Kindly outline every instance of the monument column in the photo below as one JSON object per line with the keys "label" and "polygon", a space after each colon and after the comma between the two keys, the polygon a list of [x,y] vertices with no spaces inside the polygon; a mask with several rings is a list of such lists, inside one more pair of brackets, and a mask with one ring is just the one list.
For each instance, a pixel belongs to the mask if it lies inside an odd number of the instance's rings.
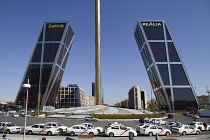
{"label": "monument column", "polygon": [[95,78],[96,94],[96,105],[98,105],[102,104],[102,100],[101,87],[101,61],[100,50],[101,52],[100,47],[100,0],[95,0]]}

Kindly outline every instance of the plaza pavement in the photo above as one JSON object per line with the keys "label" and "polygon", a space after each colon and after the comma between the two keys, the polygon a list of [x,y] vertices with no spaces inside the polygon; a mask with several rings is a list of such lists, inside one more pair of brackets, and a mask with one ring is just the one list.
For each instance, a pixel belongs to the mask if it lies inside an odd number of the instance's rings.
{"label": "plaza pavement", "polygon": [[[66,114],[70,113],[82,115],[91,114],[144,114],[144,110],[127,109],[125,108],[112,107],[100,105],[95,105],[97,106],[80,107],[70,108],[64,108],[56,109],[48,111],[46,112],[50,113],[53,112],[57,112],[59,114]],[[71,116],[68,118],[77,117],[75,116]],[[52,117],[56,117],[56,115],[52,115]],[[150,113],[151,112],[145,111],[146,113]],[[83,116],[82,116],[83,118],[85,117]],[[61,115],[60,117],[62,117]]]}

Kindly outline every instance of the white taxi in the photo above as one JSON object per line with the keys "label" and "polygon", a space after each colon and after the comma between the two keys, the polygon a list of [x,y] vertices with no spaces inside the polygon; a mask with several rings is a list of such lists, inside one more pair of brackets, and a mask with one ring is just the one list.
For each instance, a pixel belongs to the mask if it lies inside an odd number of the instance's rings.
{"label": "white taxi", "polygon": [[52,126],[50,127],[57,128],[58,129],[60,133],[65,132],[66,132],[68,127],[67,126],[63,126],[63,125],[57,122],[48,122],[44,125]]}
{"label": "white taxi", "polygon": [[53,135],[57,135],[59,132],[57,128],[53,128],[44,124],[34,124],[34,125],[27,127],[26,126],[25,132],[30,135],[33,134],[47,134],[49,136]]}
{"label": "white taxi", "polygon": [[89,128],[88,128],[83,125],[75,125],[73,126],[68,128],[66,132],[68,134],[71,136],[80,135],[98,135],[98,133],[99,133],[97,129]]}
{"label": "white taxi", "polygon": [[140,133],[140,128],[141,130],[144,126],[149,125],[153,125],[149,123],[142,123],[138,125],[137,124],[136,131],[138,133]]}
{"label": "white taxi", "polygon": [[109,126],[107,127],[118,126],[126,127],[122,124],[117,122],[114,122],[107,125]]}
{"label": "white taxi", "polygon": [[132,134],[133,132],[133,136],[137,136],[137,133],[133,128],[129,127],[124,127],[120,125],[116,125],[114,126],[109,127],[105,130],[105,134],[110,137],[119,136],[129,136],[130,131]]}
{"label": "white taxi", "polygon": [[197,135],[201,133],[201,131],[200,130],[189,125],[184,125],[177,127],[173,127],[172,130],[172,132],[179,133],[183,135],[190,134],[196,134]]}
{"label": "white taxi", "polygon": [[21,131],[21,127],[17,126],[11,122],[0,122],[0,132],[5,132],[9,134],[10,133],[19,133]]}
{"label": "white taxi", "polygon": [[169,122],[165,121],[161,120],[163,119],[152,118],[148,121],[151,123],[158,125],[165,125]]}
{"label": "white taxi", "polygon": [[140,134],[145,135],[147,135],[152,136],[157,134],[158,135],[166,135],[166,136],[172,133],[171,132],[169,129],[166,129],[162,127],[154,125],[148,125],[144,126],[140,131]]}
{"label": "white taxi", "polygon": [[193,122],[188,125],[190,125],[196,128],[202,130],[200,131],[205,130],[210,131],[210,125],[206,124],[208,123],[202,122]]}
{"label": "white taxi", "polygon": [[171,130],[171,132],[173,127],[178,127],[184,125],[182,123],[178,122],[171,122],[169,123],[164,127]]}
{"label": "white taxi", "polygon": [[101,133],[105,130],[104,129],[103,127],[99,127],[94,125],[90,123],[83,123],[80,125],[84,125],[86,127],[98,130],[99,133]]}

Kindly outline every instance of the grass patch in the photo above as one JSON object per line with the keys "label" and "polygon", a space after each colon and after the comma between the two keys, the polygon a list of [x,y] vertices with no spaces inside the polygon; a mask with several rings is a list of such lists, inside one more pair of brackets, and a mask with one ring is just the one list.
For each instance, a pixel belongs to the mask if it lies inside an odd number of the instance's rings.
{"label": "grass patch", "polygon": [[141,114],[131,114],[127,115],[115,114],[92,114],[93,117],[100,119],[138,119],[147,117],[148,118],[158,118],[165,117],[165,115],[163,114],[145,114],[147,115]]}
{"label": "grass patch", "polygon": [[67,117],[73,115],[73,113],[71,113],[69,114],[64,115]]}

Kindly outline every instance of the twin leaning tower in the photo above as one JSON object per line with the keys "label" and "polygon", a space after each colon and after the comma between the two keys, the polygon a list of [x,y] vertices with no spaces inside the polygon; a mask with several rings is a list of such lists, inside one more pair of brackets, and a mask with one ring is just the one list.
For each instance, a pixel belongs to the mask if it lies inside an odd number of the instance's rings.
{"label": "twin leaning tower", "polygon": [[[157,101],[162,110],[166,110],[173,113],[176,110],[186,110],[188,106],[198,108],[199,104],[194,90],[180,56],[169,32],[167,25],[165,21],[138,21],[134,35],[143,61]],[[43,24],[31,57],[27,67],[15,101],[15,105],[24,105],[26,98],[27,89],[22,87],[29,79],[31,86],[29,90],[28,103],[28,107],[32,109],[37,107],[40,108],[44,106],[54,106],[56,102],[56,98],[58,91],[64,72],[65,68],[73,42],[75,35],[71,27],[69,22],[44,22]],[[96,23],[96,86],[101,84],[100,67],[100,22]],[[101,93],[96,91],[96,103],[101,105]],[[100,21],[100,17],[99,15],[96,15],[97,20]],[[100,8],[98,3],[95,8]]]}

